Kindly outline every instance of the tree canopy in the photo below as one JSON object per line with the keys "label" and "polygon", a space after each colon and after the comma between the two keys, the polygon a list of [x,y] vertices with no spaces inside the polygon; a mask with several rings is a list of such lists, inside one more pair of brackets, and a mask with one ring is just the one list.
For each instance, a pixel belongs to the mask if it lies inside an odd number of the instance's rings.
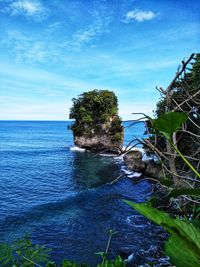
{"label": "tree canopy", "polygon": [[[169,87],[164,91],[161,87],[161,92],[162,98],[157,104],[156,116],[160,117],[167,112],[171,111],[174,112],[185,112],[188,116],[187,122],[183,124],[182,129],[179,129],[174,137],[175,142],[181,152],[189,159],[193,166],[198,170],[200,165],[199,161],[200,155],[199,145],[200,135],[200,91],[200,54],[192,54],[189,61],[187,62],[182,61],[182,68],[180,66],[175,77],[177,79],[173,79]],[[179,168],[183,171],[188,171],[187,165],[183,165],[182,161],[178,157],[174,157],[174,161]],[[166,144],[163,144],[163,140],[164,139],[160,138],[156,145],[163,150],[167,149],[166,148]]]}
{"label": "tree canopy", "polygon": [[69,117],[70,119],[74,119],[79,122],[89,123],[101,123],[106,122],[106,121],[109,117],[117,115],[118,109],[118,103],[117,98],[113,92],[112,91],[104,90],[96,90],[98,89],[89,92],[85,92],[77,97],[72,99],[73,105],[70,110],[70,114]]}
{"label": "tree canopy", "polygon": [[[200,54],[195,54],[195,56],[189,67],[184,71],[182,77],[181,77],[174,82],[173,87],[171,91],[171,98],[173,98],[173,102],[172,100],[168,109],[173,110],[175,106],[181,104],[181,109],[185,111],[190,111],[191,114],[191,106],[193,112],[199,113],[200,105],[199,107],[200,95],[198,93],[200,89]],[[166,98],[160,100],[157,104],[156,115],[159,116],[165,113],[166,99]],[[184,103],[182,102],[185,101]]]}
{"label": "tree canopy", "polygon": [[[75,123],[73,124],[71,128],[76,136],[81,136],[83,135],[87,137],[91,137],[95,135],[103,134],[110,135],[113,142],[122,140],[123,132],[123,128],[121,124],[121,120],[118,115],[118,101],[116,96],[113,91],[105,90],[98,90],[96,89],[92,91],[85,92],[77,97],[72,99],[73,104],[70,110],[69,119],[75,119]],[[103,130],[102,124],[108,125]]]}

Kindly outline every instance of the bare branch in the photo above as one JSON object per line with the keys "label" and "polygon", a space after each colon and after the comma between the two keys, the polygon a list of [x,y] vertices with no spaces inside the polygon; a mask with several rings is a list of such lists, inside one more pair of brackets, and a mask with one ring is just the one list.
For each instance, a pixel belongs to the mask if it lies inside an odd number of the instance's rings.
{"label": "bare branch", "polygon": [[174,78],[169,85],[166,90],[166,93],[169,94],[172,89],[175,82],[181,75],[185,70],[189,62],[194,58],[195,54],[193,53],[186,62],[182,61],[182,66],[180,70],[178,70]]}

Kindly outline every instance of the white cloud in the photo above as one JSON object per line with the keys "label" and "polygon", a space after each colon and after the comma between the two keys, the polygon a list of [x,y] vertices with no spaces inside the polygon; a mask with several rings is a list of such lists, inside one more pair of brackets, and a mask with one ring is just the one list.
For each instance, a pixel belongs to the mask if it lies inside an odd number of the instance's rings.
{"label": "white cloud", "polygon": [[30,17],[34,19],[35,20],[39,21],[43,20],[47,18],[49,14],[49,10],[45,8],[39,0],[19,0],[15,1],[11,1],[8,5],[3,11],[4,12],[9,13],[13,16],[17,16],[21,15],[26,17]]}
{"label": "white cloud", "polygon": [[126,13],[124,20],[123,18],[123,22],[128,23],[132,22],[133,21],[141,22],[151,20],[158,16],[157,14],[151,11],[144,11],[136,9],[131,11],[130,11]]}
{"label": "white cloud", "polygon": [[[105,34],[109,31],[109,26],[112,19],[111,15],[106,13],[106,14],[96,11],[91,14],[92,21],[84,25],[80,25],[79,29],[71,32],[67,32],[64,30],[66,29],[62,30],[65,24],[62,22],[57,21],[50,24],[48,26],[45,30],[41,30],[39,35],[32,32],[23,31],[17,30],[9,30],[6,36],[0,40],[0,47],[7,48],[10,53],[12,53],[17,63],[18,62],[25,62],[29,64],[34,65],[42,63],[46,63],[50,65],[57,62],[61,63],[65,62],[67,57],[71,51],[79,51],[87,45],[95,45],[98,40]],[[34,8],[28,5],[29,14],[31,14],[35,17],[39,7],[37,6]],[[15,3],[15,8],[19,6],[22,10],[21,1],[13,2],[12,1],[13,7]],[[62,33],[62,38],[59,37]]]}
{"label": "white cloud", "polygon": [[14,31],[9,31],[7,34],[7,38],[4,38],[4,40],[0,41],[0,46],[9,48],[9,50],[14,56],[17,62],[26,62],[31,64],[34,65],[35,63],[54,62],[57,60],[57,53],[56,44],[52,46],[52,45],[47,38],[47,41],[42,34],[41,38],[37,38],[34,36],[32,36],[27,33],[23,33],[19,31],[13,30]]}
{"label": "white cloud", "polygon": [[93,23],[78,31],[73,34],[72,38],[71,47],[77,49],[75,48],[79,48],[83,45],[91,42],[100,38],[103,34],[108,32],[108,27],[112,19],[111,15],[108,12],[107,14],[101,13],[97,11],[95,11],[90,15],[92,15],[93,21]]}

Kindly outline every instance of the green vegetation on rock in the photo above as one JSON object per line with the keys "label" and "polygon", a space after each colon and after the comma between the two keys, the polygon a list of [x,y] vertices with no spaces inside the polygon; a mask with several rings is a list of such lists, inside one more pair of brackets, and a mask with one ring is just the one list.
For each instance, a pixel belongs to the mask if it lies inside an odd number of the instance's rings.
{"label": "green vegetation on rock", "polygon": [[117,115],[118,109],[118,103],[117,98],[113,92],[106,90],[95,90],[88,92],[84,92],[84,93],[78,96],[78,98],[74,98],[72,99],[73,103],[73,105],[71,109],[70,110],[70,116],[69,114],[70,119],[74,119],[78,122],[82,122],[91,124],[98,123],[104,123],[112,116],[113,116]]}

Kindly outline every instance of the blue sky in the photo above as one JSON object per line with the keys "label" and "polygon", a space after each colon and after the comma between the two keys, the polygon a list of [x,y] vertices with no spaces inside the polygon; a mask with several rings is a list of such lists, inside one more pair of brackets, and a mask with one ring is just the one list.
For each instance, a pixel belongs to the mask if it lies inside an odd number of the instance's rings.
{"label": "blue sky", "polygon": [[96,89],[109,89],[114,91],[118,97],[119,103],[119,114],[124,119],[135,119],[131,112],[143,112],[151,114],[159,97],[156,86],[166,87],[173,77],[180,62],[194,52],[199,52],[200,45],[200,1],[176,0],[90,0],[0,0],[0,119],[27,120],[67,120],[71,103],[71,99],[85,91]]}

